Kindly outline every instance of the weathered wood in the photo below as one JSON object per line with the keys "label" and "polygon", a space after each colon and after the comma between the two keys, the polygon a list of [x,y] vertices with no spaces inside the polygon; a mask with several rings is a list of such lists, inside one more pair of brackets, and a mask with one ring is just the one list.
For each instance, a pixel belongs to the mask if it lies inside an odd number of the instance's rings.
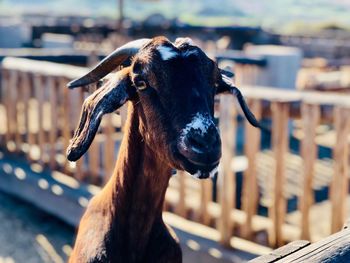
{"label": "weathered wood", "polygon": [[271,186],[271,190],[273,202],[269,209],[269,217],[272,221],[272,227],[269,232],[269,244],[274,247],[283,245],[283,235],[281,226],[283,225],[286,211],[286,200],[284,195],[285,175],[285,156],[288,150],[288,103],[274,102],[271,104],[273,113],[272,124],[272,143],[275,159],[275,169],[272,175]]}
{"label": "weathered wood", "polygon": [[322,240],[318,242],[312,244],[280,260],[278,263],[304,262],[325,262],[332,263],[330,262],[345,263],[350,262],[350,233],[349,229],[345,229]]}
{"label": "weathered wood", "polygon": [[301,250],[310,245],[310,242],[305,240],[297,240],[299,241],[294,241],[275,250],[266,255],[261,256],[250,261],[248,262],[251,263],[270,263],[278,261],[300,250]]}
{"label": "weathered wood", "polygon": [[20,58],[6,57],[2,62],[2,67],[10,71],[15,70],[25,72],[29,72],[34,74],[47,75],[58,77],[63,77],[69,79],[73,79],[79,76],[83,76],[88,72],[88,68],[74,66],[63,64],[55,63],[44,61],[39,61],[27,59]]}
{"label": "weathered wood", "polygon": [[[252,228],[252,219],[253,215],[257,213],[257,209],[258,203],[259,193],[257,181],[257,170],[256,163],[257,155],[260,149],[261,131],[253,126],[245,120],[245,141],[244,148],[245,154],[248,160],[248,167],[244,173],[243,191],[242,198],[242,208],[245,212],[247,216],[246,223],[243,227],[242,231],[243,236],[248,239],[252,239],[253,235]],[[261,117],[261,100],[254,100],[248,102],[251,110],[259,121]]]}
{"label": "weathered wood", "polygon": [[334,109],[334,125],[336,132],[336,144],[333,150],[333,157],[335,161],[334,171],[334,175],[331,186],[331,191],[330,198],[332,202],[332,216],[331,229],[332,233],[339,231],[342,227],[344,223],[346,215],[346,197],[348,193],[348,189],[349,183],[348,184],[349,161],[348,157],[349,153],[348,137],[350,129],[349,113],[350,113],[349,109],[336,107]]}
{"label": "weathered wood", "polygon": [[231,161],[234,155],[235,150],[236,130],[236,112],[234,106],[234,97],[227,95],[220,95],[220,113],[219,126],[221,139],[224,143],[222,145],[222,156],[220,165],[218,178],[219,196],[219,202],[221,206],[221,216],[219,222],[219,229],[221,236],[220,243],[225,246],[229,246],[230,239],[232,235],[233,225],[230,215],[235,203],[235,178],[233,175],[231,167]]}
{"label": "weathered wood", "polygon": [[310,208],[314,201],[313,195],[313,191],[312,187],[315,170],[315,161],[317,157],[317,146],[315,141],[316,135],[316,129],[319,122],[320,113],[318,105],[312,105],[303,103],[302,106],[302,123],[303,127],[304,135],[301,146],[301,154],[303,161],[303,192],[299,199],[299,206],[301,213],[302,218],[301,221],[301,239],[310,240],[310,231],[309,220]]}

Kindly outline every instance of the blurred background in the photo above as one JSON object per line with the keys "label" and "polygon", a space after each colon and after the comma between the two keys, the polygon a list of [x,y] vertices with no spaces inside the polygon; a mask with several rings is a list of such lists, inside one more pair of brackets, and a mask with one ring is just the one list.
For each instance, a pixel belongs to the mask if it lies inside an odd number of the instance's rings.
{"label": "blurred background", "polygon": [[[91,197],[100,191],[112,172],[122,136],[125,110],[106,116],[96,138],[87,154],[77,163],[69,163],[65,157],[65,151],[78,119],[82,102],[96,87],[92,85],[80,90],[70,91],[64,87],[68,81],[80,76],[117,47],[133,39],[163,35],[173,41],[178,37],[189,37],[222,67],[235,72],[234,81],[245,96],[251,109],[268,129],[259,131],[247,124],[233,101],[217,98],[216,115],[218,122],[231,122],[225,133],[230,134],[223,143],[234,147],[224,150],[225,159],[217,176],[213,180],[197,181],[181,171],[171,179],[164,208],[164,220],[176,229],[184,252],[184,262],[245,262],[291,241],[303,239],[316,242],[340,230],[349,215],[349,189],[350,71],[350,0],[285,0],[253,1],[169,0],[0,0],[0,208],[0,263],[41,262],[65,262],[71,251],[79,218]],[[219,112],[229,108],[229,119],[223,119]]]}

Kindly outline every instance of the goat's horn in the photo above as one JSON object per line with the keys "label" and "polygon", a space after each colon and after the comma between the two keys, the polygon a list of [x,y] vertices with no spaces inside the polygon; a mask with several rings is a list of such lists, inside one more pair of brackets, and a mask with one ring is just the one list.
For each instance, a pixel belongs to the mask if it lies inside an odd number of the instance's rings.
{"label": "goat's horn", "polygon": [[250,110],[243,96],[238,88],[234,86],[230,79],[230,78],[223,74],[221,74],[222,80],[221,84],[225,86],[225,90],[228,91],[229,91],[234,95],[236,96],[239,103],[245,116],[249,122],[249,123],[255,127],[261,128],[264,129],[254,115]]}
{"label": "goat's horn", "polygon": [[109,73],[114,70],[125,61],[125,60],[134,55],[140,50],[140,48],[150,41],[150,39],[146,38],[132,41],[118,48],[101,61],[98,65],[85,75],[78,79],[72,81],[67,84],[68,88],[74,88],[79,87],[90,84],[96,82],[105,76]]}

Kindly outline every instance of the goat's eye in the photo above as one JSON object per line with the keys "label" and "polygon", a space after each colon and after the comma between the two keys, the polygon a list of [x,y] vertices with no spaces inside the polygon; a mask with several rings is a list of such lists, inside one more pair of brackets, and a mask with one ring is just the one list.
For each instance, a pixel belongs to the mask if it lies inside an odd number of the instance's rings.
{"label": "goat's eye", "polygon": [[141,91],[141,90],[145,90],[147,87],[147,83],[143,80],[139,80],[135,82],[135,85],[137,89]]}

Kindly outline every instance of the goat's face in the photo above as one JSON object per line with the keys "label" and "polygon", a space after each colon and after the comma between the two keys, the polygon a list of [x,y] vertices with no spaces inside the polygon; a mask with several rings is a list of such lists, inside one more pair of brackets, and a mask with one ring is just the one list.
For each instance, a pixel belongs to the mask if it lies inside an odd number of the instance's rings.
{"label": "goat's face", "polygon": [[205,55],[203,51],[185,39],[178,41],[174,45],[162,37],[145,46],[133,59],[131,74],[131,80],[137,91],[135,102],[140,113],[140,131],[144,136],[145,142],[164,158],[167,158],[172,167],[185,170],[200,178],[206,178],[217,167],[221,154],[221,143],[218,131],[214,123],[213,113],[214,107],[214,98],[216,91],[215,84],[220,76],[219,70],[214,62]]}
{"label": "goat's face", "polygon": [[70,83],[68,87],[75,87],[85,85],[96,81],[110,72],[133,52],[130,66],[118,72],[85,101],[79,126],[68,149],[68,160],[77,160],[88,148],[96,132],[103,114],[113,112],[128,100],[132,101],[139,118],[139,131],[148,147],[152,149],[157,156],[167,161],[174,168],[186,170],[198,178],[206,178],[215,171],[221,156],[221,143],[218,131],[214,123],[213,113],[214,109],[214,95],[220,92],[230,91],[235,93],[247,118],[254,125],[258,127],[258,123],[247,107],[242,96],[237,88],[233,87],[229,80],[211,59],[207,57],[201,49],[193,45],[189,39],[179,39],[173,44],[163,37],[145,41],[135,52],[134,48],[127,45],[116,50],[87,75]]}

